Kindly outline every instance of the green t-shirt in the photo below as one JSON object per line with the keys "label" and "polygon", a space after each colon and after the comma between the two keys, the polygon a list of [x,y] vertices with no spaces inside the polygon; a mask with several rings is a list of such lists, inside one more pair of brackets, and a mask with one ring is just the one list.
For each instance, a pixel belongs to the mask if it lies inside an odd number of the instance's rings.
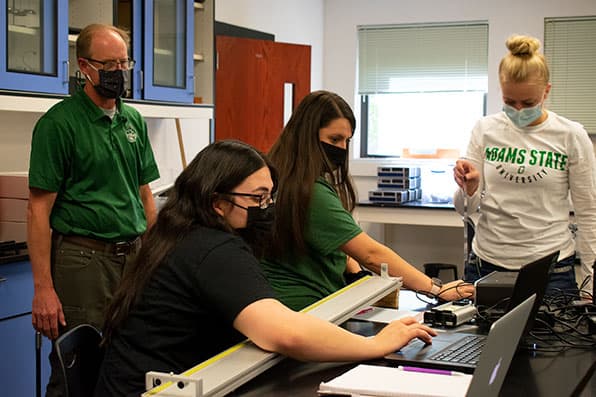
{"label": "green t-shirt", "polygon": [[146,122],[136,110],[118,100],[116,114],[112,121],[81,89],[72,96],[55,105],[39,119],[33,131],[29,171],[29,186],[57,193],[57,197],[50,216],[50,226],[59,233],[82,235],[109,241],[116,241],[133,238],[143,233],[146,228],[146,220],[138,188],[158,178],[159,174],[147,133]]}
{"label": "green t-shirt", "polygon": [[263,269],[279,300],[292,309],[299,310],[344,287],[345,283],[343,276],[346,266],[346,256],[339,248],[361,233],[361,229],[356,223],[349,212],[344,209],[338,195],[331,185],[322,179],[318,179],[314,185],[305,232],[305,239],[307,246],[307,254],[297,258],[271,259],[262,260]]}

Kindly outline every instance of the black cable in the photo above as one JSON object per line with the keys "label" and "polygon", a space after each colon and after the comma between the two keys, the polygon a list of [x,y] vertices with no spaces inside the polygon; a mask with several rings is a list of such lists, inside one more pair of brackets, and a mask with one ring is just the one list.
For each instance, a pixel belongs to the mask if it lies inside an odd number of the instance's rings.
{"label": "black cable", "polygon": [[[436,305],[438,302],[438,300],[435,295],[434,295],[427,291],[418,290],[414,290],[415,295],[418,300],[428,305]],[[431,301],[426,299],[427,298],[434,299],[437,301]],[[422,298],[423,295],[426,298]]]}
{"label": "black cable", "polygon": [[454,289],[458,292],[458,294],[461,298],[462,299],[467,299],[471,298],[474,294],[468,294],[468,296],[464,296],[459,290],[460,287],[468,285],[474,285],[471,283],[466,282],[462,282],[460,283],[459,283],[454,286],[447,288],[444,289],[437,294],[435,295],[438,299],[443,294],[448,291]]}
{"label": "black cable", "polygon": [[434,294],[429,291],[421,290],[414,290],[417,299],[427,304],[434,304],[437,302],[432,302],[422,299],[420,295],[430,298],[438,300],[445,300],[440,296],[447,291],[454,289],[456,289],[461,298],[457,300],[468,299],[474,296],[473,294],[469,294],[466,296],[459,291],[459,287],[467,285],[474,285],[471,283],[463,282],[448,288],[446,288],[437,294]]}
{"label": "black cable", "polygon": [[[503,305],[503,309],[504,311],[506,307],[504,305],[509,302],[510,298],[511,297],[505,297],[498,301],[494,304],[491,306],[486,307],[482,306],[477,306],[478,312],[482,313],[480,312],[490,314],[491,311],[493,311]],[[498,315],[502,314],[500,311]]]}
{"label": "black cable", "polygon": [[573,326],[562,320],[555,317],[554,316],[554,321],[559,324],[566,327],[572,331],[576,333],[581,337],[586,339],[590,339],[590,342],[592,338],[591,334],[585,334],[580,331],[577,325]]}
{"label": "black cable", "polygon": [[[551,330],[552,336],[554,336],[560,341],[564,344],[566,344],[571,347],[582,349],[593,349],[596,345],[596,343],[591,343],[581,344],[575,343],[565,339],[545,321],[540,318],[536,318],[536,321],[543,324],[547,328]],[[533,331],[529,334],[540,340],[540,338],[535,335]]]}

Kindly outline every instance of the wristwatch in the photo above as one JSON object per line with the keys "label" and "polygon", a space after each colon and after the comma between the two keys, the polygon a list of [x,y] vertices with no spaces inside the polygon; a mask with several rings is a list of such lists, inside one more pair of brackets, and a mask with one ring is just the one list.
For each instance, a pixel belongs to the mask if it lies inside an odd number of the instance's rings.
{"label": "wristwatch", "polygon": [[441,280],[438,278],[432,277],[431,280],[432,285],[431,286],[430,293],[433,295],[438,296],[438,295],[441,290],[443,284]]}

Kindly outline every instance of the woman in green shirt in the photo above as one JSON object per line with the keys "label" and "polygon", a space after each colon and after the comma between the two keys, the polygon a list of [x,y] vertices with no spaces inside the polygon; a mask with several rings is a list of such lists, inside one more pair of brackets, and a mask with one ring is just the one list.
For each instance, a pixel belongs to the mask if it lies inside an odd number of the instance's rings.
{"label": "woman in green shirt", "polygon": [[355,193],[348,171],[348,146],[355,128],[355,118],[349,105],[338,95],[325,91],[316,91],[305,97],[299,105],[269,153],[270,158],[279,173],[279,186],[276,205],[276,219],[269,251],[262,263],[266,276],[283,303],[295,310],[299,310],[336,291],[345,286],[344,272],[359,271],[359,264],[379,274],[381,263],[388,263],[390,276],[402,276],[404,285],[410,289],[428,292],[448,301],[474,295],[474,287],[459,280],[443,285],[437,280],[428,277],[407,262],[391,249],[373,239],[362,231],[351,215],[355,202]]}

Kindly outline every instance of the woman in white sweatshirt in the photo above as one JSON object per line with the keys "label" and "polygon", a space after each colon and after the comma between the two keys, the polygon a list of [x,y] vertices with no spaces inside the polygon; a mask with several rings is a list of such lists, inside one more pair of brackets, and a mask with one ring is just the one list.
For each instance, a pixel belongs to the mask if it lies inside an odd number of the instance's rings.
{"label": "woman in white sweatshirt", "polygon": [[[544,104],[551,88],[548,65],[543,55],[538,52],[541,43],[533,37],[514,35],[505,42],[509,52],[500,62],[499,77],[504,105],[503,111],[480,119],[473,130],[465,158],[458,160],[454,169],[454,179],[461,188],[456,192],[454,201],[459,213],[464,211],[464,194],[468,195],[467,210],[472,211],[479,210],[471,258],[465,270],[466,281],[473,281],[495,270],[514,271],[526,264],[555,251],[559,251],[558,262],[551,268],[547,293],[551,295],[561,291],[577,293],[574,265],[576,251],[581,261],[582,280],[591,274],[591,268],[596,256],[596,164],[592,142],[583,126],[545,109]],[[570,207],[573,209],[578,232],[575,240],[570,229]],[[585,288],[591,292],[591,281]]]}

